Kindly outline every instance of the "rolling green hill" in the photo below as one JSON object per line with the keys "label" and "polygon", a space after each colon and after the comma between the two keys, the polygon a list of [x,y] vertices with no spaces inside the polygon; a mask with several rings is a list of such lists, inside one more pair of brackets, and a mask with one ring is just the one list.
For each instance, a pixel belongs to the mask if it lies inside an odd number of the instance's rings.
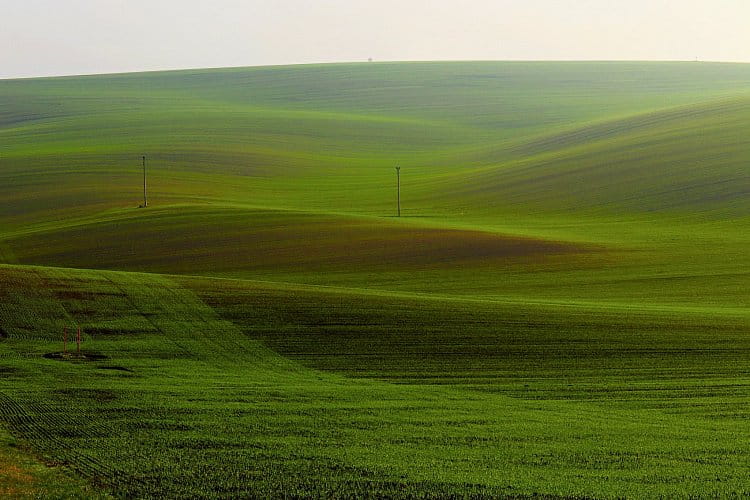
{"label": "rolling green hill", "polygon": [[[745,173],[750,151],[745,138],[750,114],[750,70],[746,65],[625,63],[419,63],[235,69],[10,81],[0,82],[4,126],[0,130],[2,191],[0,255],[6,262],[258,278],[296,282],[429,292],[437,280],[443,292],[531,298],[684,303],[684,279],[711,290],[710,302],[742,307],[745,298],[723,297],[724,277],[746,267],[745,247],[750,179]],[[487,242],[494,233],[508,243],[519,237],[549,240],[520,264],[506,265],[509,249]],[[140,154],[149,154],[152,211],[136,211],[140,198]],[[394,164],[402,165],[404,218],[394,221]],[[446,248],[422,240],[446,230],[452,235]],[[718,237],[729,260],[712,255]],[[655,265],[661,270],[652,288],[647,281]],[[557,252],[560,244],[586,251]],[[636,295],[627,283],[635,277]],[[626,286],[608,287],[613,279]],[[97,248],[104,237],[107,251]]]}
{"label": "rolling green hill", "polygon": [[[595,162],[597,150],[636,145],[645,165],[688,152],[683,141],[697,130],[709,128],[708,147],[738,147],[749,96],[747,66],[718,64],[472,63],[407,63],[240,69],[8,81],[0,82],[3,197],[15,201],[4,206],[0,215],[9,221],[28,222],[22,215],[44,217],[44,209],[77,216],[84,209],[131,207],[138,202],[140,154],[148,154],[153,168],[153,202],[232,202],[257,206],[379,215],[392,214],[392,168],[396,162],[405,168],[405,210],[413,215],[489,213],[452,189],[467,189],[484,180],[476,171],[514,170],[512,161],[547,165],[551,153],[558,164],[586,154],[583,163]],[[521,209],[536,199],[528,186],[515,190],[516,200],[498,199],[491,213],[497,214],[520,204]],[[574,201],[565,183],[551,189],[547,202],[557,209],[561,201]],[[662,143],[645,141],[656,134],[670,136]],[[598,180],[578,175],[572,181]]]}
{"label": "rolling green hill", "polygon": [[[746,434],[749,345],[746,315],[707,316],[679,311],[673,313],[508,304],[206,278],[196,279],[143,274],[6,266],[2,270],[1,320],[7,339],[0,343],[2,421],[49,463],[62,463],[117,497],[303,496],[476,497],[704,496],[742,496],[748,493]],[[83,358],[63,358],[60,334],[64,327],[84,329]]]}
{"label": "rolling green hill", "polygon": [[[0,422],[38,459],[72,469],[103,493],[136,497],[290,496],[561,496],[566,497],[747,496],[747,422],[750,307],[750,65],[698,63],[476,63],[349,64],[207,70],[0,81]],[[82,326],[85,358],[62,357],[61,331]],[[140,157],[148,155],[149,208],[142,208]],[[396,218],[395,165],[401,166],[403,218]]]}

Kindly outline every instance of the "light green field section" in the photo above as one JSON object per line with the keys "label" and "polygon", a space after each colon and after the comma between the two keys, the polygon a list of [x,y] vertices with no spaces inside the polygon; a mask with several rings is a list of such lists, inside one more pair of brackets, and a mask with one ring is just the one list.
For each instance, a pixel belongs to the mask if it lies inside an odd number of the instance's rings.
{"label": "light green field section", "polygon": [[[403,165],[405,214],[415,215],[537,213],[541,207],[592,210],[592,200],[570,206],[577,198],[569,183],[592,182],[590,194],[598,204],[616,204],[624,194],[652,184],[652,177],[633,186],[633,165],[614,163],[601,148],[624,149],[622,141],[637,141],[640,168],[655,175],[667,167],[662,180],[682,168],[680,160],[699,145],[684,143],[699,129],[709,128],[708,147],[722,148],[733,140],[735,162],[747,107],[750,71],[746,65],[678,64],[422,63],[265,68],[12,81],[0,82],[0,124],[2,196],[10,201],[0,213],[8,223],[47,219],[52,211],[64,217],[106,208],[138,206],[140,154],[148,154],[151,163],[153,202],[233,202],[255,206],[382,215],[393,214],[393,165]],[[575,146],[588,156],[582,161],[591,173],[570,172]],[[461,191],[488,188],[481,204]],[[601,183],[621,178],[618,191],[598,189]],[[525,180],[525,186],[502,181],[502,175],[511,175],[509,181]],[[540,163],[538,175],[528,171]],[[563,182],[550,185],[560,175]],[[538,201],[541,191],[549,195]]]}

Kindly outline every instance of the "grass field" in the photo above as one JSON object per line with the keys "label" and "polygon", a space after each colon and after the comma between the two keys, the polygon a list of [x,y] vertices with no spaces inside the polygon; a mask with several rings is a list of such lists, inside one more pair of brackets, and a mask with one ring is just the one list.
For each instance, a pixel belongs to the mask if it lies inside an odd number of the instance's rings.
{"label": "grass field", "polygon": [[[750,392],[750,174],[750,65],[686,63],[378,63],[195,71],[0,81],[0,420],[11,437],[0,439],[0,461],[36,469],[34,487],[17,495],[79,496],[172,497],[302,496],[481,497],[742,497],[748,495]],[[84,357],[62,356],[62,331],[82,327]],[[150,204],[141,210],[140,155],[148,155]],[[395,165],[401,165],[403,217],[395,217]],[[0,490],[19,486],[0,476]],[[61,487],[56,474],[71,476]]]}

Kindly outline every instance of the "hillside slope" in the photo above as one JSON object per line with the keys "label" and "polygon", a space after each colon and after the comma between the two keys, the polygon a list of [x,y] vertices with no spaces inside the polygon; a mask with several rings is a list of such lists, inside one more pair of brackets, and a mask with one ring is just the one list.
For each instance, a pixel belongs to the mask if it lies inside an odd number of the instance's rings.
{"label": "hillside slope", "polygon": [[[5,331],[0,347],[0,421],[48,462],[66,465],[113,496],[214,498],[223,496],[496,497],[744,496],[750,488],[745,470],[750,458],[744,443],[747,413],[748,316],[728,315],[708,320],[701,311],[630,313],[604,308],[539,307],[249,282],[96,271],[0,266],[0,323]],[[63,355],[62,331],[83,327],[82,357]],[[344,377],[330,371],[393,382]]]}
{"label": "hillside slope", "polygon": [[[747,278],[750,211],[747,132],[750,115],[750,69],[747,65],[620,63],[406,63],[234,69],[9,81],[0,82],[0,197],[0,258],[1,262],[239,277],[353,287],[500,297],[528,300],[594,302],[742,307],[750,303],[742,283]],[[151,208],[141,211],[140,154],[147,153]],[[395,220],[395,163],[401,165],[403,219]]]}
{"label": "hillside slope", "polygon": [[[750,494],[747,420],[750,382],[750,214],[749,181],[750,65],[690,63],[405,63],[253,68],[0,81],[0,419],[0,423],[37,460],[70,468],[102,492],[121,497],[461,497],[496,498],[745,497]],[[149,208],[140,208],[142,154],[148,155]],[[82,356],[63,352],[63,334],[83,334]],[[395,164],[401,166],[402,218],[396,218]]]}
{"label": "hillside slope", "polygon": [[[750,216],[750,178],[747,168],[750,157],[750,145],[746,139],[750,129],[750,96],[694,105],[577,127],[563,133],[544,135],[512,147],[513,159],[507,160],[500,166],[485,167],[470,175],[457,174],[453,190],[458,189],[462,197],[490,212],[494,210],[554,214],[560,212],[619,216],[661,213],[666,216],[707,215],[723,218]],[[492,164],[492,156],[477,160]]]}
{"label": "hillside slope", "polygon": [[[236,202],[256,206],[382,215],[393,211],[392,168],[397,163],[404,167],[406,213],[456,215],[456,205],[473,213],[482,209],[461,196],[434,198],[446,186],[463,187],[462,171],[544,152],[555,144],[584,146],[614,135],[612,149],[623,136],[653,131],[653,112],[679,107],[673,123],[685,119],[701,128],[701,120],[709,119],[711,128],[722,125],[702,103],[749,93],[750,69],[747,65],[626,63],[403,63],[235,69],[6,81],[0,81],[0,195],[10,202],[0,207],[0,222],[20,224],[139,204],[140,155],[148,154],[153,202]],[[642,145],[660,156],[685,155],[682,145],[669,142]],[[551,198],[576,201],[565,182],[545,185]],[[534,203],[537,189],[522,185],[511,201]],[[656,124],[665,133],[687,134],[659,118]],[[492,213],[503,213],[505,192],[500,188]],[[727,143],[720,129],[705,141]],[[731,126],[745,115],[732,111],[735,117],[724,125]],[[590,130],[590,123],[602,123],[597,132]],[[633,180],[625,171],[621,183]],[[520,172],[531,183],[535,176]]]}

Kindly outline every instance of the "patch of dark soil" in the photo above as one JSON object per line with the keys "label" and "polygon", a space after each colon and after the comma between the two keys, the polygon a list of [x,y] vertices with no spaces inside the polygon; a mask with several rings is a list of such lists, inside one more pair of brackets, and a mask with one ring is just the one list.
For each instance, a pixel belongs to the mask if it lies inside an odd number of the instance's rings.
{"label": "patch of dark soil", "polygon": [[116,393],[110,390],[102,389],[67,388],[58,390],[56,392],[66,397],[91,400],[99,402],[109,402],[114,401],[117,397]]}
{"label": "patch of dark soil", "polygon": [[124,372],[133,373],[133,370],[120,366],[99,366],[98,368],[102,370],[107,370],[120,371]]}
{"label": "patch of dark soil", "polygon": [[119,335],[128,334],[133,332],[120,329],[103,327],[86,327],[84,330],[86,334],[93,335]]}
{"label": "patch of dark soil", "polygon": [[64,290],[63,291],[59,291],[55,294],[59,299],[78,300],[85,300],[90,299],[90,294],[83,292]]}
{"label": "patch of dark soil", "polygon": [[53,359],[63,361],[70,361],[74,362],[79,361],[100,361],[109,359],[107,356],[99,353],[91,352],[74,353],[68,352],[69,353],[59,352],[55,352],[44,354],[43,357],[47,359]]}
{"label": "patch of dark soil", "polygon": [[121,292],[97,292],[87,291],[65,290],[59,290],[55,292],[58,299],[83,300],[94,300],[101,297],[119,297],[117,298],[125,297],[125,294]]}
{"label": "patch of dark soil", "polygon": [[71,314],[75,316],[95,316],[99,313],[95,309],[75,308],[69,308],[68,311]]}

